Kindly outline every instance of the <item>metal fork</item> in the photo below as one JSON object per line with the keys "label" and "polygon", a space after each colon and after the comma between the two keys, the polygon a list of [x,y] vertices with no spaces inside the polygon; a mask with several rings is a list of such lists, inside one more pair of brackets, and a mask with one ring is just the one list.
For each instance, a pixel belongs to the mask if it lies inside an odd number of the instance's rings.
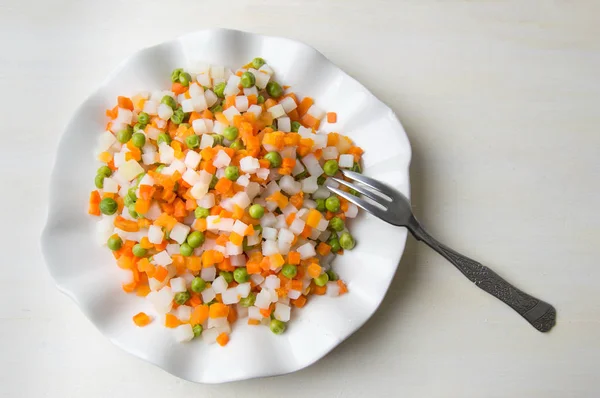
{"label": "metal fork", "polygon": [[523,317],[535,328],[541,332],[548,332],[556,323],[556,311],[553,306],[522,291],[513,286],[490,269],[475,261],[447,247],[428,234],[412,213],[410,204],[407,198],[402,194],[378,181],[358,173],[346,170],[341,170],[345,177],[358,183],[353,184],[340,178],[331,178],[336,182],[356,191],[369,200],[351,194],[334,187],[328,186],[329,190],[377,217],[393,225],[406,227],[416,239],[422,241],[448,260],[478,287],[502,301],[513,309]]}

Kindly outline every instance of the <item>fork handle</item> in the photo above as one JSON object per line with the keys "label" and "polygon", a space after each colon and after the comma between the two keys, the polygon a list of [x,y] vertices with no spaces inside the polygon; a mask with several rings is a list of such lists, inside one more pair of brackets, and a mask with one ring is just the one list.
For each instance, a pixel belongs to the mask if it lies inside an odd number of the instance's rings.
{"label": "fork handle", "polygon": [[528,294],[513,286],[489,268],[447,247],[428,234],[416,219],[412,217],[408,228],[417,239],[425,243],[449,261],[456,267],[470,280],[483,290],[499,299],[508,305],[523,317],[535,328],[541,332],[547,332],[556,324],[556,311],[553,306]]}

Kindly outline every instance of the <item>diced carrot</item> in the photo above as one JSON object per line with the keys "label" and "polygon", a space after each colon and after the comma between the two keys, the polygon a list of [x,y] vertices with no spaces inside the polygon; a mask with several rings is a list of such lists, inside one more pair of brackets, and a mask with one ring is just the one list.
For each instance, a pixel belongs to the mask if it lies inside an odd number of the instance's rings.
{"label": "diced carrot", "polygon": [[310,209],[306,220],[306,224],[313,228],[316,228],[321,220],[322,216],[321,212],[315,209]]}
{"label": "diced carrot", "polygon": [[272,107],[277,105],[277,101],[271,98],[270,98],[265,101],[265,109],[268,109]]}
{"label": "diced carrot", "polygon": [[313,293],[317,295],[323,295],[325,294],[327,290],[327,286],[317,286],[315,285],[312,290]]}
{"label": "diced carrot", "polygon": [[296,159],[292,158],[284,158],[282,161],[282,167],[284,168],[288,168],[293,169],[296,164]]}
{"label": "diced carrot", "polygon": [[337,114],[334,112],[328,112],[327,115],[327,122],[330,123],[336,123],[337,121]]}
{"label": "diced carrot", "polygon": [[225,126],[229,126],[230,123],[229,122],[226,116],[221,112],[218,112],[214,114],[215,119]]}
{"label": "diced carrot", "polygon": [[121,216],[117,216],[114,221],[114,225],[115,227],[127,232],[135,232],[139,231],[139,227],[137,221],[127,220]]}
{"label": "diced carrot", "polygon": [[97,159],[102,162],[107,163],[113,160],[113,155],[109,152],[102,152],[98,155]]}
{"label": "diced carrot", "polygon": [[138,226],[140,229],[145,228],[149,228],[152,224],[152,222],[148,219],[144,218],[140,218],[137,220]]}
{"label": "diced carrot", "polygon": [[151,322],[151,318],[146,314],[143,312],[141,312],[133,316],[133,321],[137,326],[142,327],[146,326],[147,325]]}
{"label": "diced carrot", "polygon": [[190,324],[194,325],[203,323],[208,319],[209,315],[209,306],[205,304],[204,305],[200,305],[195,307],[192,312],[190,319]]}
{"label": "diced carrot", "polygon": [[255,231],[253,225],[251,224],[250,223],[244,232],[244,236],[249,236],[253,235]]}
{"label": "diced carrot", "polygon": [[303,198],[304,194],[301,190],[300,192],[290,197],[289,201],[292,205],[298,209],[300,209],[303,205]]}
{"label": "diced carrot", "polygon": [[306,296],[301,295],[296,299],[291,300],[291,302],[295,307],[300,308],[304,307],[307,301]]}
{"label": "diced carrot", "polygon": [[265,199],[268,201],[272,201],[277,203],[277,204],[280,209],[284,209],[287,205],[289,201],[288,198],[279,191],[277,191]]}
{"label": "diced carrot", "polygon": [[312,278],[316,278],[320,276],[322,271],[322,267],[315,263],[313,263],[308,266],[307,271],[310,277],[311,276]]}
{"label": "diced carrot", "polygon": [[195,308],[195,307],[199,306],[203,303],[200,295],[196,293],[192,293],[190,298],[188,302],[189,305]]}
{"label": "diced carrot", "polygon": [[286,218],[286,223],[289,225],[291,225],[295,219],[296,217],[296,213],[290,213]]}
{"label": "diced carrot", "polygon": [[110,110],[106,110],[106,116],[112,119],[113,119],[117,118],[118,114],[118,105],[117,105]]}
{"label": "diced carrot", "polygon": [[247,322],[248,326],[249,325],[257,326],[261,324],[262,323],[258,320],[249,318]]}
{"label": "diced carrot", "polygon": [[157,266],[155,271],[153,277],[160,282],[163,282],[166,278],[168,275],[168,271],[165,267],[161,266]]}
{"label": "diced carrot", "polygon": [[229,313],[227,317],[227,321],[231,324],[233,324],[237,319],[237,312],[235,307],[230,307]]}
{"label": "diced carrot", "polygon": [[168,313],[165,316],[165,327],[170,328],[175,328],[181,325],[182,323],[175,315]]}
{"label": "diced carrot", "polygon": [[321,121],[308,114],[305,114],[301,119],[301,123],[306,126],[314,129],[318,129]]}
{"label": "diced carrot", "polygon": [[231,272],[235,270],[235,267],[231,265],[231,261],[230,258],[224,258],[222,261],[217,264],[217,268],[222,271],[226,271]]}
{"label": "diced carrot", "polygon": [[134,206],[136,212],[140,214],[146,214],[149,210],[152,201],[140,198],[136,201],[135,206],[135,208]]}
{"label": "diced carrot", "polygon": [[136,289],[136,295],[141,297],[145,297],[149,294],[151,290],[150,290],[149,286],[144,284],[145,285],[138,285]]}
{"label": "diced carrot", "polygon": [[314,103],[313,99],[310,97],[304,97],[298,106],[297,110],[299,115],[300,116],[304,116],[308,110]]}
{"label": "diced carrot", "polygon": [[202,232],[206,231],[207,227],[207,222],[205,218],[199,218],[194,222],[193,227],[194,229]]}
{"label": "diced carrot", "polygon": [[231,241],[234,245],[238,246],[242,245],[243,241],[243,236],[240,235],[235,232],[231,232],[229,237],[229,241]]}
{"label": "diced carrot", "polygon": [[122,285],[122,289],[127,293],[131,293],[135,291],[137,286],[137,282],[135,281],[134,281],[127,284],[123,283]]}
{"label": "diced carrot", "polygon": [[297,265],[300,264],[300,253],[299,253],[295,251],[289,251],[287,259],[289,264]]}
{"label": "diced carrot", "polygon": [[269,259],[271,266],[273,269],[277,268],[281,266],[285,263],[285,261],[282,255],[278,253],[277,253],[270,256]]}
{"label": "diced carrot", "polygon": [[302,291],[303,289],[303,282],[300,280],[292,280],[290,283],[290,290]]}
{"label": "diced carrot", "polygon": [[261,315],[265,318],[269,318],[271,314],[271,309],[269,308],[265,309],[260,309],[260,311]]}
{"label": "diced carrot", "polygon": [[209,317],[212,318],[216,318],[227,317],[229,312],[229,308],[227,305],[219,303],[213,303],[209,308]]}
{"label": "diced carrot", "polygon": [[228,334],[223,332],[217,336],[216,341],[220,346],[224,346],[228,344],[229,340],[229,336]]}
{"label": "diced carrot", "polygon": [[183,86],[181,83],[175,82],[172,85],[171,91],[175,94],[178,95],[184,93],[186,90],[187,92],[187,87]]}
{"label": "diced carrot", "polygon": [[215,186],[215,190],[218,192],[222,194],[226,194],[231,188],[233,183],[232,182],[232,181],[224,177],[222,177],[217,183]]}
{"label": "diced carrot", "polygon": [[244,213],[244,209],[239,206],[236,204],[234,204],[234,210],[232,216],[232,218],[239,220],[243,217]]}
{"label": "diced carrot", "polygon": [[262,270],[261,266],[260,265],[260,261],[256,262],[257,261],[249,261],[246,263],[246,267],[249,274],[260,274]]}
{"label": "diced carrot", "polygon": [[307,225],[306,224],[300,236],[303,238],[307,239],[311,235],[312,231],[311,227]]}
{"label": "diced carrot", "polygon": [[331,246],[324,242],[320,242],[317,246],[316,250],[318,254],[322,255],[320,256],[325,256],[329,254],[331,251]]}
{"label": "diced carrot", "polygon": [[99,216],[101,215],[100,207],[99,206],[101,199],[99,192],[95,190],[90,193],[88,214],[92,215]]}
{"label": "diced carrot", "polygon": [[229,237],[226,235],[220,235],[216,240],[216,242],[215,243],[220,246],[225,246],[228,241],[229,241]]}
{"label": "diced carrot", "polygon": [[347,293],[348,291],[347,287],[342,280],[338,280],[337,283],[339,287],[339,295],[341,295]]}
{"label": "diced carrot", "polygon": [[202,261],[201,257],[197,256],[190,256],[185,259],[185,265],[187,269],[193,272],[201,271],[202,267]]}
{"label": "diced carrot", "polygon": [[132,269],[134,266],[133,260],[132,256],[128,255],[122,255],[117,259],[117,264],[120,268],[125,269]]}

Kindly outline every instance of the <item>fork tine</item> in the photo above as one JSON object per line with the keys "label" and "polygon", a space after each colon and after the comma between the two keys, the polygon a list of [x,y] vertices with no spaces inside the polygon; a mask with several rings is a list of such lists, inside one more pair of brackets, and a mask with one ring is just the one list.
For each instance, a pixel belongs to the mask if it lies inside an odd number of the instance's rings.
{"label": "fork tine", "polygon": [[379,191],[387,196],[392,200],[394,199],[394,194],[392,190],[388,187],[380,182],[376,180],[358,173],[348,170],[342,170],[342,173],[347,177],[354,180],[366,185],[371,188]]}
{"label": "fork tine", "polygon": [[342,191],[336,188],[330,187],[328,186],[327,188],[334,193],[377,217],[385,220],[385,216],[386,210],[382,209],[379,207],[355,196],[347,192]]}
{"label": "fork tine", "polygon": [[358,192],[374,201],[379,202],[383,199],[387,201],[391,201],[391,199],[386,197],[388,195],[382,196],[376,195],[374,191],[369,190],[358,185],[354,185],[344,180],[336,178],[331,179],[335,181]]}

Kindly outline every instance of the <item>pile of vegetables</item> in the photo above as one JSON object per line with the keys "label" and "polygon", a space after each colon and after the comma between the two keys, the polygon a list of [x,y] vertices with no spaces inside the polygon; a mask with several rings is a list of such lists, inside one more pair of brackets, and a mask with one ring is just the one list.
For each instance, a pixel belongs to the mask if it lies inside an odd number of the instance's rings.
{"label": "pile of vegetables", "polygon": [[118,97],[116,107],[106,111],[109,121],[98,142],[97,159],[104,164],[98,169],[89,203],[89,214],[100,217],[97,226],[99,241],[111,250],[119,267],[127,272],[128,280],[121,285],[125,292],[143,296],[151,302],[156,313],[151,315],[141,312],[132,317],[136,325],[145,326],[156,320],[173,329],[176,341],[184,342],[199,336],[208,343],[226,345],[235,321],[244,318],[249,325],[267,325],[274,334],[284,333],[293,307],[303,308],[312,295],[339,296],[349,290],[330,265],[334,257],[354,247],[355,241],[347,229],[347,220],[357,216],[358,207],[330,193],[326,186],[340,187],[331,177],[340,176],[340,167],[360,172],[360,161],[363,151],[343,135],[318,131],[321,121],[336,123],[336,113],[324,113],[309,97],[300,98],[274,80],[274,72],[260,57],[234,72],[219,66],[198,67],[193,73],[178,68],[172,72],[170,90],[136,94],[130,98]]}

